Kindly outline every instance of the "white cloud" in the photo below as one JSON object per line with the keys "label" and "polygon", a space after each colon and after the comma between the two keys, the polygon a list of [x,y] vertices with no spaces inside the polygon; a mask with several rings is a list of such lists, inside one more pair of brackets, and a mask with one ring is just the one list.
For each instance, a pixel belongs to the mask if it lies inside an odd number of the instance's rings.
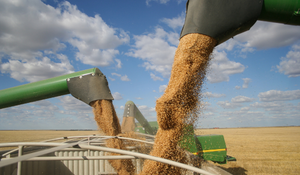
{"label": "white cloud", "polygon": [[160,80],[158,81],[163,81],[163,78],[159,77],[152,73],[150,73],[151,78],[155,81]]}
{"label": "white cloud", "polygon": [[226,94],[219,94],[210,92],[207,92],[203,93],[204,96],[210,98],[210,97],[215,98],[226,97]]}
{"label": "white cloud", "polygon": [[251,79],[249,78],[243,78],[244,83],[243,83],[242,87],[243,89],[248,88],[249,84],[251,81]]}
{"label": "white cloud", "polygon": [[[55,105],[51,101],[45,100],[39,101],[4,109],[1,110],[0,115],[1,120],[0,124],[2,129],[14,129],[12,128],[24,129],[78,129],[95,128],[95,123],[92,116],[92,108],[88,105],[70,96],[66,98],[58,98],[63,102],[58,104],[68,110],[61,110]],[[14,123],[10,126],[2,126],[4,125],[8,125],[10,123]],[[88,123],[85,122],[88,120]],[[70,115],[72,116],[65,116]]]}
{"label": "white cloud", "polygon": [[122,64],[120,59],[115,59],[115,60],[117,63],[116,67],[118,68],[122,68]]}
{"label": "white cloud", "polygon": [[259,122],[259,121],[267,118],[270,116],[266,116],[266,112],[262,111],[256,111],[250,110],[250,107],[243,107],[239,110],[237,110],[225,111],[221,113],[220,112],[220,117],[232,120],[234,122],[239,123],[243,125],[249,125],[249,124],[254,122],[255,123]]}
{"label": "white cloud", "polygon": [[116,34],[118,30],[112,28],[107,25],[98,14],[94,17],[90,17],[85,14],[81,12],[74,6],[67,2],[64,2],[62,5],[64,9],[61,22],[64,27],[73,34],[73,37],[68,40],[73,46],[77,47],[79,51],[76,55],[77,59],[81,60],[85,64],[89,64],[95,66],[107,66],[112,63],[115,55],[119,54],[119,51],[114,49],[118,46],[129,41],[129,37],[124,31],[120,30],[119,34],[117,36]]}
{"label": "white cloud", "polygon": [[135,43],[134,48],[129,52],[125,54],[130,56],[144,60],[143,66],[148,70],[152,70],[161,73],[163,77],[169,76],[171,71],[173,60],[178,43],[179,34],[172,32],[168,33],[160,27],[156,27],[155,33],[152,33],[145,35],[134,36]]}
{"label": "white cloud", "polygon": [[113,64],[113,59],[115,56],[115,55],[119,54],[119,51],[114,49],[109,49],[105,50],[89,48],[88,44],[83,42],[81,42],[77,44],[77,40],[76,42],[71,42],[74,47],[75,45],[78,49],[80,51],[76,53],[76,57],[78,61],[79,60],[84,64],[95,66],[109,66],[112,62]]}
{"label": "white cloud", "polygon": [[148,4],[152,1],[155,1],[161,4],[165,4],[171,0],[146,0],[146,4],[149,6],[151,4]]}
{"label": "white cloud", "polygon": [[115,81],[115,79],[110,77],[108,77],[111,81]]}
{"label": "white cloud", "polygon": [[[67,47],[66,42],[77,48],[76,59],[85,64],[89,64],[95,66],[107,66],[111,64],[115,55],[120,53],[115,48],[121,44],[129,42],[129,36],[123,30],[110,27],[105,23],[99,15],[95,15],[94,17],[90,17],[78,10],[76,6],[72,5],[66,1],[62,3],[56,8],[45,4],[39,0],[32,0],[26,1],[16,0],[14,1],[1,1],[0,6],[5,8],[0,9],[0,27],[0,52],[2,56],[6,56],[10,59],[6,62],[2,62],[1,71],[4,73],[10,73],[12,77],[18,80],[35,81],[40,79],[40,72],[31,70],[34,69],[38,70],[42,69],[50,74],[59,75],[71,72],[73,69],[68,59],[62,60],[57,53]],[[57,62],[57,57],[62,63]],[[36,78],[27,78],[31,76]],[[50,54],[51,57],[45,56]]]}
{"label": "white cloud", "polygon": [[217,107],[216,106],[212,106],[211,103],[206,102],[201,104],[203,104],[203,111],[206,112],[211,112],[217,114],[219,112]]}
{"label": "white cloud", "polygon": [[121,74],[113,73],[111,73],[111,75],[121,77]]}
{"label": "white cloud", "polygon": [[240,103],[251,102],[255,100],[254,98],[250,98],[245,96],[237,96],[231,99],[232,104],[233,103]]}
{"label": "white cloud", "polygon": [[171,19],[167,18],[163,18],[161,21],[165,23],[170,27],[175,30],[175,29],[179,28],[181,29],[183,27],[185,19],[185,13],[183,13],[179,16]]}
{"label": "white cloud", "polygon": [[230,39],[225,42],[221,44],[216,47],[217,50],[225,50],[229,51],[233,50],[235,46],[241,44],[236,40]]}
{"label": "white cloud", "polygon": [[43,110],[48,110],[53,111],[51,112],[58,111],[59,109],[59,108],[49,101],[47,100],[39,100],[41,101],[32,102],[31,104],[38,106],[38,109]]}
{"label": "white cloud", "polygon": [[130,80],[127,75],[125,75],[120,78],[122,81],[130,81]]}
{"label": "white cloud", "polygon": [[145,105],[139,105],[138,107],[140,111],[145,111],[146,110],[152,112],[156,111],[155,110],[155,108],[153,107],[149,107]]}
{"label": "white cloud", "polygon": [[163,85],[159,86],[159,92],[164,92],[167,87],[167,85]]}
{"label": "white cloud", "polygon": [[250,107],[243,107],[242,106],[241,111],[249,111],[250,109]]}
{"label": "white cloud", "polygon": [[247,122],[247,119],[254,119],[254,118],[258,121],[262,118],[264,117],[265,112],[259,111],[250,111],[244,110],[240,110],[238,111],[226,111],[222,113],[223,116],[230,117],[230,119],[233,119],[238,122]]}
{"label": "white cloud", "polygon": [[217,102],[218,105],[225,109],[231,109],[241,107],[242,105],[238,103],[231,103],[227,101],[221,101]]}
{"label": "white cloud", "polygon": [[258,98],[259,96],[259,100],[264,102],[279,101],[287,101],[300,99],[300,90],[283,91],[275,90],[269,90],[271,91],[263,92],[259,93]]}
{"label": "white cloud", "polygon": [[123,76],[120,74],[115,73],[111,73],[111,75],[115,76],[120,77],[121,81],[130,81],[130,80],[127,75],[123,75]]}
{"label": "white cloud", "polygon": [[77,99],[70,95],[66,95],[68,96],[62,96],[57,98],[63,103],[59,104],[66,110],[64,113],[67,113],[75,111],[80,111],[82,113],[92,113],[92,107],[87,104]]}
{"label": "white cloud", "polygon": [[57,53],[57,57],[60,61],[60,63],[53,62],[50,58],[46,57],[44,57],[40,60],[38,60],[34,59],[26,62],[24,62],[17,60],[9,60],[8,62],[0,64],[0,71],[3,73],[8,73],[12,76],[10,77],[22,82],[24,81],[33,82],[57,76],[74,72],[74,69],[65,55],[60,54],[59,56]]}
{"label": "white cloud", "polygon": [[[149,6],[150,6],[150,2],[153,1],[157,2],[161,4],[165,4],[171,0],[146,0],[146,4]],[[177,1],[178,4],[182,3],[180,2],[185,2],[185,0],[174,0]]]}
{"label": "white cloud", "polygon": [[270,48],[287,46],[293,44],[298,41],[300,40],[300,36],[299,27],[297,26],[287,25],[275,23],[258,21],[250,30],[239,35],[235,37],[234,38],[234,39],[244,43],[243,45],[246,49],[249,48],[253,47],[259,49],[266,49]]}
{"label": "white cloud", "polygon": [[118,92],[116,92],[112,94],[115,101],[116,100],[122,100],[123,99],[122,95]]}
{"label": "white cloud", "polygon": [[24,124],[24,122],[37,122],[35,121],[39,119],[48,120],[53,120],[54,114],[59,111],[59,108],[50,102],[46,100],[42,100],[42,101],[35,102],[21,105],[13,107],[2,109],[1,110],[0,116],[2,120],[2,122],[5,122],[5,120],[8,120],[14,123],[20,123]]}
{"label": "white cloud", "polygon": [[211,112],[204,112],[202,116],[207,117],[211,117],[215,115],[215,113]]}
{"label": "white cloud", "polygon": [[268,22],[259,21],[248,31],[240,34],[216,47],[217,50],[226,50],[230,51],[237,46],[238,51],[236,51],[239,57],[246,58],[246,52],[252,52],[256,49],[266,49],[280,47],[288,46],[297,43],[300,39],[300,35],[298,26],[288,25],[281,24]]}
{"label": "white cloud", "polygon": [[277,102],[265,102],[261,103],[255,102],[256,103],[249,105],[252,107],[258,108],[262,108],[267,111],[290,111],[297,108],[293,105],[288,103],[281,102],[275,101]]}
{"label": "white cloud", "polygon": [[300,45],[295,45],[291,48],[293,49],[287,53],[286,57],[281,58],[281,61],[279,65],[277,65],[279,72],[283,73],[289,77],[296,77],[300,76]]}
{"label": "white cloud", "polygon": [[273,114],[272,118],[281,118],[285,120],[288,119],[299,119],[300,115],[300,113],[297,111],[272,111],[269,113]]}
{"label": "white cloud", "polygon": [[241,87],[239,86],[235,86],[235,89],[239,90]]}
{"label": "white cloud", "polygon": [[148,118],[148,121],[153,121],[153,119],[156,119],[155,110],[155,108],[153,107],[149,107],[145,105],[139,105],[137,106],[140,111],[143,115],[144,117]]}
{"label": "white cloud", "polygon": [[229,81],[229,76],[235,74],[241,73],[245,70],[245,66],[240,63],[232,61],[229,60],[225,51],[222,51],[214,50],[213,54],[213,58],[211,60],[209,64],[208,70],[207,79],[210,83],[218,83],[224,81]]}

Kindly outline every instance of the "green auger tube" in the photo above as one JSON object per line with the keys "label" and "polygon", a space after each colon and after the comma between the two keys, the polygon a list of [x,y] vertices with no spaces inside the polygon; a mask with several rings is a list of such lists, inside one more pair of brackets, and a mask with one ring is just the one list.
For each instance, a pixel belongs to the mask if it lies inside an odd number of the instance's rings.
{"label": "green auger tube", "polygon": [[235,36],[248,30],[259,20],[294,25],[300,25],[300,0],[188,0],[186,7],[186,16],[184,25],[181,32],[180,38],[191,33],[197,33],[209,36],[217,40],[217,44],[220,44]]}
{"label": "green auger tube", "polygon": [[108,84],[106,78],[98,68],[89,69],[73,73],[52,78],[23,85],[18,86],[6,89],[0,91],[0,109],[14,106],[41,100],[59,96],[64,95],[71,93],[74,97],[88,104],[95,100],[103,99],[114,100],[109,89]]}
{"label": "green auger tube", "polygon": [[300,0],[264,0],[261,13],[258,19],[259,20],[273,22],[286,24],[293,25],[300,25]]}

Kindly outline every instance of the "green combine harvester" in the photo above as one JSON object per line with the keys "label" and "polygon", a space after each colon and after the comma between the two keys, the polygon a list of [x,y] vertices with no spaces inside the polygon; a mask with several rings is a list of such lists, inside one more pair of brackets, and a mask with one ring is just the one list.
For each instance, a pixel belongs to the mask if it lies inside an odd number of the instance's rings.
{"label": "green combine harvester", "polygon": [[[200,33],[214,38],[220,44],[233,37],[248,30],[259,20],[286,24],[291,25],[300,25],[300,0],[188,0],[185,21],[180,37],[192,33]],[[44,80],[7,89],[0,90],[0,109],[64,95],[69,94],[89,105],[92,101],[104,99],[109,100],[113,100],[106,78],[99,69],[95,68]],[[67,163],[63,165],[69,172],[73,167],[73,163],[78,160],[82,160],[80,166],[83,167],[89,161],[87,157],[82,155],[78,157],[78,148],[91,150],[98,150],[131,155],[128,159],[135,159],[138,157],[167,163],[174,166],[183,167],[192,171],[204,174],[211,174],[200,169],[168,160],[162,160],[158,158],[140,154],[130,151],[125,153],[120,150],[112,149],[84,144],[80,142],[69,144],[63,143],[59,144],[53,143],[36,143],[33,145],[46,146],[57,146],[57,148],[50,149],[26,155],[22,155],[24,145],[28,144],[19,145],[18,154],[16,158],[11,158],[11,154],[17,150],[12,150],[1,155],[0,170],[6,167],[12,170],[15,167],[8,167],[17,163],[18,170],[17,174],[21,175],[22,161],[32,161],[57,160],[70,160],[70,167]],[[194,130],[191,126],[187,126],[185,136],[181,141],[179,146],[194,154],[204,159],[223,164],[230,160],[236,159],[227,155],[227,149],[223,135],[203,135],[198,136],[194,134]],[[156,122],[148,122],[143,116],[134,103],[129,101],[126,105],[123,117],[124,125],[124,129],[128,130],[132,129],[138,132],[153,135],[157,132],[158,126]],[[37,157],[70,147],[68,151],[72,150],[77,152],[75,157],[71,157],[59,155],[56,157]],[[94,168],[101,172],[102,164],[98,165],[90,164],[92,167],[80,168],[87,172]],[[16,144],[0,144],[0,147],[9,147]],[[54,164],[47,164],[49,169],[55,168]],[[104,157],[96,155],[93,159],[101,159]],[[90,173],[78,173],[76,168],[75,175],[88,174]],[[136,126],[134,119],[135,119],[141,124]],[[8,172],[12,172],[9,170],[2,170]],[[65,173],[56,173],[59,174],[67,174]],[[6,158],[2,157],[6,154]]]}
{"label": "green combine harvester", "polygon": [[[185,129],[183,138],[179,144],[179,146],[205,160],[209,160],[221,164],[225,164],[229,161],[236,161],[235,158],[227,155],[227,149],[225,141],[223,135],[195,135],[193,126],[187,126]],[[134,126],[134,131],[140,133],[146,134],[155,135],[159,127],[157,121],[148,122],[139,110],[137,106],[131,101],[126,101],[125,108],[123,116],[123,121],[126,121],[126,117],[134,117],[139,123],[132,123]]]}
{"label": "green combine harvester", "polygon": [[[26,174],[34,171],[38,174],[53,174],[52,170],[59,174],[70,174],[74,171],[74,175],[93,174],[92,172],[102,172],[99,174],[109,174],[114,173],[109,164],[98,160],[117,159],[135,159],[136,173],[138,174],[141,170],[143,165],[139,159],[148,159],[165,163],[183,168],[193,172],[197,172],[203,174],[212,175],[207,171],[199,168],[211,167],[218,170],[218,167],[211,165],[203,165],[200,167],[191,166],[193,162],[189,165],[176,162],[140,153],[109,148],[105,147],[105,143],[103,139],[108,136],[96,135],[92,136],[82,136],[55,138],[48,141],[38,142],[29,142],[1,143],[0,147],[7,147],[8,150],[0,151],[0,174],[11,174],[16,171],[18,175]],[[113,100],[105,75],[97,68],[90,69],[56,77],[3,90],[0,90],[0,109],[11,107],[18,105],[59,96],[69,94],[89,105],[93,101],[102,99]],[[180,146],[190,152],[190,155],[196,155],[205,160],[210,160],[220,163],[226,163],[226,146],[223,137],[207,136],[194,136],[193,127],[191,132],[187,134]],[[132,129],[141,133],[145,133],[144,137],[149,139],[145,140],[133,139],[134,141],[148,144],[148,147],[153,147],[155,135],[158,129],[158,122],[148,122],[136,106],[132,101],[128,101],[125,106],[122,129]],[[112,152],[125,155],[126,158],[120,156],[110,157],[104,156],[106,152]],[[70,141],[59,143],[49,143],[52,141],[65,140],[71,139]],[[114,138],[125,139],[130,140],[130,138],[114,136]],[[205,143],[210,143],[214,145],[213,147],[207,147]],[[135,124],[134,119],[139,121],[140,126]],[[74,164],[79,165],[79,170]],[[53,147],[46,150],[45,147]],[[18,148],[10,149],[11,146]],[[78,141],[77,138],[84,138]],[[29,165],[34,163],[34,167]]]}

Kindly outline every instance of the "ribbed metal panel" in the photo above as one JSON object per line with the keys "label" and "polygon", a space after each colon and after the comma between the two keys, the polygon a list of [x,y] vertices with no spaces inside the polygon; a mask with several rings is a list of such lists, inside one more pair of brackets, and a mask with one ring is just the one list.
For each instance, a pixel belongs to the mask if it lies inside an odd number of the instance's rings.
{"label": "ribbed metal panel", "polygon": [[[21,175],[54,175],[52,174],[59,175],[96,175],[116,173],[114,169],[107,160],[64,160],[62,161],[26,161],[22,162]],[[48,156],[65,157],[100,156],[108,156],[109,153],[101,151],[76,150],[75,150],[62,150],[46,155]],[[17,172],[17,164],[13,164],[2,168],[0,168],[0,175],[11,175]],[[132,161],[136,168],[136,173],[140,172],[142,168],[142,164],[140,159],[133,159]]]}
{"label": "ribbed metal panel", "polygon": [[16,173],[17,168],[17,164],[12,164],[14,165],[7,166],[0,169],[0,175],[9,175],[13,174],[14,170]]}
{"label": "ribbed metal panel", "polygon": [[[73,171],[74,169],[73,173],[75,174],[79,174],[79,168],[78,170],[79,166],[79,161],[78,160],[74,160],[73,163]],[[73,155],[75,156],[79,156],[79,152],[77,151],[75,151]]]}
{"label": "ribbed metal panel", "polygon": [[[73,163],[74,165],[74,161],[68,161],[68,167],[72,174],[73,173],[74,175],[74,168]],[[68,151],[68,156],[70,157],[74,157],[74,153],[73,155],[74,152],[72,151]]]}

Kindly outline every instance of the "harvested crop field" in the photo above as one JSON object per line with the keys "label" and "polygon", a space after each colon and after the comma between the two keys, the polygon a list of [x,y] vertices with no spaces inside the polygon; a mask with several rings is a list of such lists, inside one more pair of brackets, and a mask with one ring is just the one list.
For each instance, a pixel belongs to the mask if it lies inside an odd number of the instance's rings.
{"label": "harvested crop field", "polygon": [[245,174],[254,175],[294,174],[299,174],[300,170],[300,127],[268,127],[266,128],[243,128],[221,129],[204,129],[196,130],[196,135],[215,134],[220,134],[224,135],[228,151],[228,155],[235,157],[238,160],[235,162],[230,162],[225,165],[217,165],[223,168],[232,174],[241,175]]}
{"label": "harvested crop field", "polygon": [[60,137],[73,136],[81,136],[88,135],[99,134],[99,131],[64,131],[44,130],[34,130],[16,131],[10,130],[8,131],[0,131],[0,143],[15,142],[35,142],[42,141],[46,140]]}
{"label": "harvested crop field", "polygon": [[[225,165],[215,165],[222,167],[229,172],[235,175],[253,175],[260,174],[258,175],[289,174],[299,174],[300,170],[300,127],[269,127],[265,128],[239,128],[217,129],[199,129],[194,132],[199,135],[212,134],[220,134],[224,135],[228,150],[228,155],[238,158],[236,162],[230,162]],[[26,141],[40,141],[58,137],[81,135],[85,135],[98,134],[98,131],[0,131],[0,143],[7,142]]]}

